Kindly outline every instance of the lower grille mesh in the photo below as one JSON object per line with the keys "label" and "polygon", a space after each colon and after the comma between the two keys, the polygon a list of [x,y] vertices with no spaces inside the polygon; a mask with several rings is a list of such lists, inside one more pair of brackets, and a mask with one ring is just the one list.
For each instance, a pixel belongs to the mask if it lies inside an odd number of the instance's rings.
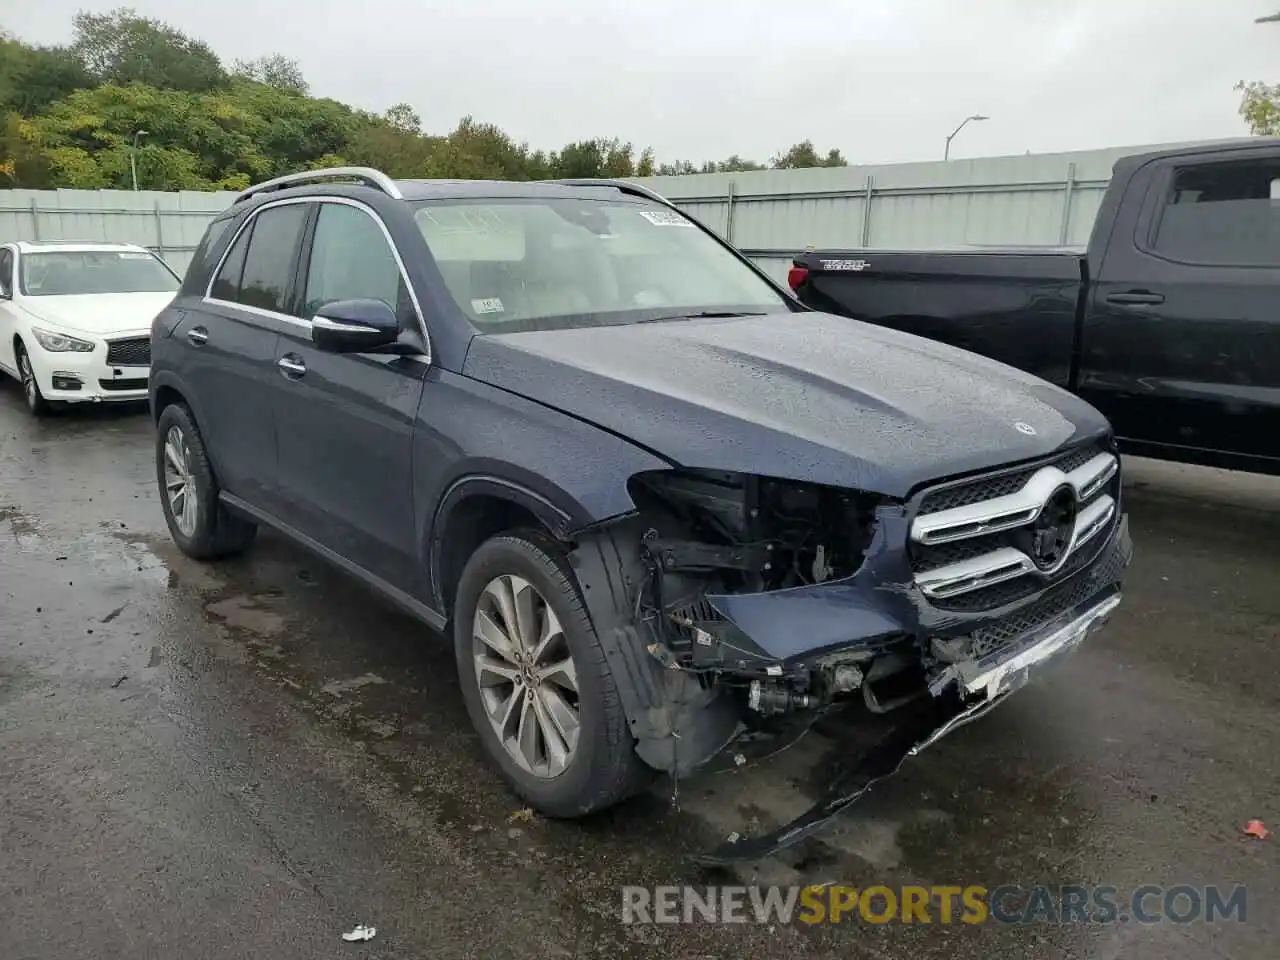
{"label": "lower grille mesh", "polygon": [[1045,598],[1012,616],[990,626],[979,629],[971,635],[971,650],[973,655],[980,658],[997,651],[1068,611],[1108,585],[1118,581],[1124,569],[1125,557],[1121,551],[1114,549],[1098,569],[1048,594]]}

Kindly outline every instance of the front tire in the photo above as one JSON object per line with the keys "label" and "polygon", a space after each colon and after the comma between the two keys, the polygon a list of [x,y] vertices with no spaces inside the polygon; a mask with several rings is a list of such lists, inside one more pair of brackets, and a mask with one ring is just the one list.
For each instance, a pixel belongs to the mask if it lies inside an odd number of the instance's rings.
{"label": "front tire", "polygon": [[218,499],[218,486],[200,434],[188,408],[174,403],[163,410],[158,420],[155,449],[157,477],[165,519],[173,539],[183,553],[197,560],[209,560],[237,555],[248,549],[255,539],[257,525],[229,513]]}
{"label": "front tire", "polygon": [[15,352],[19,375],[28,408],[32,415],[38,417],[48,416],[55,408],[43,395],[35,376],[25,345],[20,340],[16,345]]}
{"label": "front tire", "polygon": [[614,680],[562,550],[553,540],[532,531],[490,538],[469,559],[460,578],[454,606],[454,642],[464,702],[487,753],[519,796],[540,812],[554,818],[576,818],[614,805],[639,790],[651,773],[639,759]]}

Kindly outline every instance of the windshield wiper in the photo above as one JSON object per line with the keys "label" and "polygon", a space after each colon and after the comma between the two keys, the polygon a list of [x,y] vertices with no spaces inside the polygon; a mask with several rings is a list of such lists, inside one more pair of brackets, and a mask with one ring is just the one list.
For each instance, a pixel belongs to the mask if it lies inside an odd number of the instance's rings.
{"label": "windshield wiper", "polygon": [[767,315],[767,311],[698,311],[696,312],[668,315],[638,320],[636,323],[649,323],[682,320],[726,318]]}

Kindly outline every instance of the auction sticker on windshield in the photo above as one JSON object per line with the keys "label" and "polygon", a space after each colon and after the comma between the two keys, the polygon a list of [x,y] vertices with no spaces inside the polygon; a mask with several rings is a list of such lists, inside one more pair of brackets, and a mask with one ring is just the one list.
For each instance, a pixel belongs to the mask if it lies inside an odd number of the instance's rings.
{"label": "auction sticker on windshield", "polygon": [[473,311],[477,314],[485,314],[500,313],[504,312],[504,306],[500,298],[487,298],[483,299],[472,299],[471,303]]}
{"label": "auction sticker on windshield", "polygon": [[679,214],[672,211],[641,211],[640,215],[656,226],[672,226],[693,227],[692,223]]}

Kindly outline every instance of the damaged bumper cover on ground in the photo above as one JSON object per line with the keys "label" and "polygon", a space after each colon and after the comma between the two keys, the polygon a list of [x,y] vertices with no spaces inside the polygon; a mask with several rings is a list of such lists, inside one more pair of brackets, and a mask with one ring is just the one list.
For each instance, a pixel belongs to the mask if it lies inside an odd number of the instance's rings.
{"label": "damaged bumper cover on ground", "polygon": [[1132,547],[1120,503],[1119,460],[1107,439],[1033,462],[928,487],[905,501],[788,482],[701,473],[645,480],[636,491],[637,513],[580,539],[576,560],[589,607],[613,667],[641,757],[654,768],[682,776],[706,763],[752,723],[809,713],[846,701],[874,716],[891,714],[902,720],[895,732],[799,821],[717,857],[753,858],[758,847],[794,842],[843,809],[876,780],[952,728],[981,714],[1023,683],[1040,665],[1078,644],[1114,610]]}

